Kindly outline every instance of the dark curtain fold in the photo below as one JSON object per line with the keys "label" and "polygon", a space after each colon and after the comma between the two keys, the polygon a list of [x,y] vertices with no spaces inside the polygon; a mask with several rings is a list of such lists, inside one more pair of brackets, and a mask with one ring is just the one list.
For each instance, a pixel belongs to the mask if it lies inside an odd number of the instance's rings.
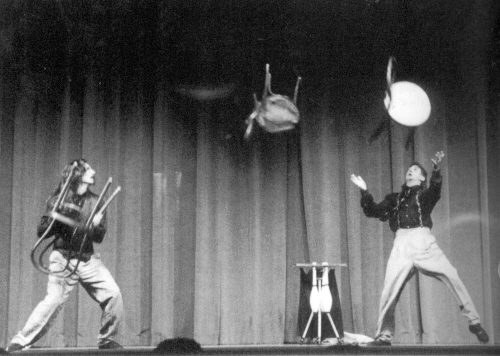
{"label": "dark curtain fold", "polygon": [[[465,283],[493,343],[500,341],[499,284],[499,188],[499,91],[497,59],[491,60],[489,36],[492,16],[481,2],[466,3],[469,11],[447,18],[447,6],[418,1],[422,11],[436,11],[448,27],[461,28],[458,43],[447,42],[444,34],[423,45],[423,55],[430,55],[432,46],[445,47],[446,58],[432,54],[445,71],[419,66],[406,57],[402,57],[418,67],[399,72],[424,87],[433,105],[430,119],[414,131],[391,120],[384,112],[385,59],[357,65],[344,58],[340,63],[320,57],[317,66],[307,65],[309,58],[288,41],[284,46],[271,22],[263,29],[253,26],[253,33],[231,29],[231,23],[222,23],[237,50],[229,57],[232,48],[214,28],[217,19],[207,17],[211,10],[238,17],[238,25],[246,23],[242,12],[251,10],[224,1],[220,8],[208,2],[202,16],[177,2],[159,4],[147,2],[115,2],[112,8],[98,7],[90,18],[105,35],[95,54],[76,42],[64,42],[65,61],[51,63],[47,58],[31,63],[2,60],[0,88],[0,171],[2,204],[0,218],[5,237],[0,240],[0,287],[7,292],[0,295],[0,340],[4,345],[22,326],[46,290],[46,277],[34,269],[28,256],[36,240],[35,228],[46,200],[58,180],[63,165],[82,155],[99,173],[94,192],[99,193],[108,177],[114,178],[111,190],[121,185],[122,191],[108,208],[108,232],[102,244],[95,246],[122,290],[126,310],[120,342],[128,346],[155,345],[169,337],[190,337],[204,345],[273,344],[298,342],[303,330],[299,315],[307,297],[296,262],[346,263],[334,273],[342,310],[342,330],[374,336],[387,260],[394,237],[387,224],[364,216],[360,206],[360,191],[349,179],[350,174],[362,175],[376,201],[401,187],[407,166],[416,159],[430,169],[434,152],[444,150],[442,197],[433,212],[433,234]],[[477,343],[450,292],[434,279],[418,274],[406,285],[397,308],[395,343],[458,344]],[[290,132],[269,135],[257,127],[248,141],[243,139],[245,117],[252,108],[252,91],[262,92],[265,62],[271,62],[274,92],[290,93],[299,70],[304,77],[299,93],[300,125]],[[73,293],[52,329],[36,346],[95,346],[101,310],[82,288]],[[208,101],[180,94],[178,84],[185,73],[190,73],[188,84],[201,80],[204,91],[234,79],[235,92]],[[322,4],[322,19],[334,10],[341,12],[340,20],[327,28],[358,27],[348,21],[360,10],[343,2],[329,10]],[[14,36],[23,50],[39,50],[36,33],[24,27]],[[335,36],[333,54],[355,56],[361,48],[348,46]],[[195,46],[187,48],[166,41],[172,33]],[[302,30],[329,45],[308,23]],[[291,33],[312,51],[316,42],[304,41],[300,31]],[[402,24],[396,32],[412,44],[410,34]],[[362,40],[374,49],[378,37],[373,33]],[[359,15],[359,26],[368,23],[370,8]],[[281,16],[280,21],[296,26],[297,16]],[[191,32],[179,26],[178,18],[189,18]],[[250,46],[264,46],[249,52],[238,39]],[[378,137],[372,139],[380,123],[385,123]],[[392,1],[387,13],[391,15],[398,5]],[[301,14],[296,7],[283,14]],[[313,8],[304,13],[314,21]],[[400,54],[412,48],[401,45]],[[211,67],[210,74],[198,69]]]}

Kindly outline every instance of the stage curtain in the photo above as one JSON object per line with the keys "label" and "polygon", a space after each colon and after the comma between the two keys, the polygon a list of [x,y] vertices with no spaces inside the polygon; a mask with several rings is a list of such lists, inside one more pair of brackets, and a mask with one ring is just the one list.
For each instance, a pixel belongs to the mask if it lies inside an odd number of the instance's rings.
{"label": "stage curtain", "polygon": [[[34,243],[36,222],[64,164],[76,156],[84,155],[100,174],[94,190],[99,193],[108,177],[113,177],[112,189],[120,185],[123,190],[108,209],[109,225],[106,240],[96,247],[122,289],[126,311],[121,342],[127,345],[149,345],[174,336],[191,337],[207,345],[252,344],[275,344],[298,341],[299,270],[294,266],[297,262],[323,261],[348,264],[336,272],[343,312],[344,330],[373,336],[387,259],[392,246],[393,235],[386,223],[364,217],[359,204],[360,192],[348,179],[351,173],[363,176],[376,200],[400,188],[408,164],[416,158],[431,169],[430,159],[438,149],[445,151],[443,195],[433,214],[438,243],[458,270],[490,332],[495,336],[496,317],[490,312],[495,295],[495,252],[488,250],[488,242],[497,227],[496,220],[485,222],[483,209],[496,209],[495,201],[482,201],[497,189],[488,178],[493,174],[488,167],[499,167],[491,153],[494,148],[477,144],[482,139],[493,142],[484,126],[497,127],[484,116],[484,107],[456,93],[444,98],[437,89],[426,87],[432,98],[434,112],[429,122],[416,130],[414,146],[404,147],[410,130],[385,118],[377,93],[366,92],[356,98],[374,104],[359,105],[359,100],[343,100],[338,88],[326,88],[317,93],[320,101],[303,104],[303,121],[295,131],[271,136],[259,131],[248,141],[242,140],[240,126],[231,105],[173,101],[163,90],[157,90],[153,105],[146,105],[140,90],[127,89],[126,97],[119,84],[111,93],[101,93],[91,77],[87,80],[81,120],[76,117],[68,87],[61,112],[26,95],[19,95],[12,121],[3,118],[2,133],[14,132],[12,141],[3,141],[3,160],[12,159],[12,183],[2,193],[12,198],[11,209],[3,212],[12,219],[10,238],[2,241],[8,248],[5,278],[9,283],[6,298],[4,342],[18,331],[45,292],[46,277],[35,270],[29,260],[29,252]],[[420,274],[408,284],[398,305],[396,343],[475,343],[454,299],[443,285]],[[39,346],[93,346],[101,310],[81,289],[68,300],[65,310]],[[367,142],[383,120],[390,124],[372,143]],[[454,131],[450,126],[468,128]],[[462,116],[463,108],[471,110]]]}
{"label": "stage curtain", "polygon": [[[297,342],[302,332],[298,326],[300,271],[294,264],[313,261],[348,264],[335,272],[341,299],[343,331],[375,336],[379,301],[393,236],[386,223],[364,217],[360,204],[360,191],[349,179],[350,174],[362,175],[377,202],[387,194],[400,189],[408,164],[417,159],[431,171],[431,159],[437,151],[444,150],[442,195],[433,212],[433,234],[463,280],[494,343],[500,341],[500,282],[497,272],[499,259],[499,158],[498,87],[490,89],[484,59],[475,55],[486,52],[483,41],[476,46],[463,42],[459,76],[419,82],[430,96],[433,114],[425,124],[415,130],[397,124],[384,114],[384,80],[357,76],[339,81],[326,76],[317,83],[305,80],[299,94],[300,124],[292,131],[269,135],[257,127],[249,140],[243,140],[246,97],[251,110],[251,92],[208,102],[182,96],[150,72],[111,74],[102,83],[98,73],[88,72],[83,80],[39,83],[39,76],[21,76],[2,69],[0,124],[0,195],[2,199],[0,218],[3,234],[0,244],[0,307],[0,341],[4,346],[21,329],[36,304],[45,296],[47,277],[34,269],[28,256],[36,240],[36,225],[50,192],[56,187],[63,165],[82,155],[99,173],[93,190],[99,194],[109,176],[114,180],[110,191],[119,186],[123,189],[108,208],[108,231],[103,243],[95,246],[121,288],[126,309],[119,342],[126,346],[149,346],[171,337],[191,337],[203,345],[277,344]],[[477,343],[450,292],[442,284],[418,273],[407,285],[397,306],[395,343],[452,344]],[[95,346],[101,310],[81,287],[73,293],[52,328],[36,346]],[[471,21],[465,32],[479,37],[487,32],[479,21]],[[381,124],[385,125],[377,137],[372,137]]]}

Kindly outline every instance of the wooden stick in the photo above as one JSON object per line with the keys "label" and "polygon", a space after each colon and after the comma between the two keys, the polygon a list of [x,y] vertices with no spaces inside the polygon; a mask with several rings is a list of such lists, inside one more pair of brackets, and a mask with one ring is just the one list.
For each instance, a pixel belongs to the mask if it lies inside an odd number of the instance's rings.
{"label": "wooden stick", "polygon": [[121,186],[120,186],[115,189],[115,190],[112,194],[104,204],[99,211],[98,214],[102,214],[109,204],[113,199],[121,190]]}
{"label": "wooden stick", "polygon": [[85,227],[88,229],[89,228],[96,213],[98,205],[102,200],[110,185],[112,181],[112,179],[113,178],[109,177],[107,182],[100,195],[88,219]]}

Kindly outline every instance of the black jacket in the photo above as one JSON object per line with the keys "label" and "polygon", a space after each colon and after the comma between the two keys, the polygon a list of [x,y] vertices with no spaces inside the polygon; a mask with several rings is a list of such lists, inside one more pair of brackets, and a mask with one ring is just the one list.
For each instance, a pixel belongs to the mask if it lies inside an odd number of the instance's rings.
{"label": "black jacket", "polygon": [[[69,211],[64,210],[64,205],[59,212],[79,223],[81,227],[76,229],[61,222],[56,220],[48,236],[55,235],[53,250],[60,250],[71,257],[76,256],[80,249],[84,236],[87,235],[85,244],[83,247],[82,253],[87,256],[91,256],[94,252],[93,246],[93,242],[100,243],[103,239],[106,232],[106,219],[105,215],[98,226],[92,227],[86,231],[84,227],[98,199],[97,195],[89,190],[83,195],[72,194],[66,201],[81,208],[81,212]],[[48,200],[47,204],[46,211],[41,218],[37,228],[38,237],[43,236],[53,219],[49,216],[57,199],[57,195]]]}
{"label": "black jacket", "polygon": [[389,224],[392,231],[396,231],[400,228],[406,228],[425,227],[432,228],[433,223],[430,215],[434,207],[440,198],[442,182],[442,177],[439,170],[433,170],[429,187],[425,189],[422,185],[410,187],[403,185],[401,193],[392,193],[387,195],[381,203],[375,203],[371,194],[366,190],[362,190],[361,205],[366,216],[378,218],[382,221],[389,220]]}

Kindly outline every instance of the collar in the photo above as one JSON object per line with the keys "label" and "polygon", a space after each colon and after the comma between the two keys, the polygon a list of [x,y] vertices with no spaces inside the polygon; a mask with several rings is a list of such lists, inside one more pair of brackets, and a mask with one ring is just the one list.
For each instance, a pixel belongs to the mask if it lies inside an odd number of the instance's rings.
{"label": "collar", "polygon": [[88,192],[83,193],[85,194],[80,195],[76,193],[72,196],[72,202],[77,205],[81,207],[82,206],[84,201],[86,197]]}
{"label": "collar", "polygon": [[406,183],[402,185],[402,189],[403,193],[413,193],[423,189],[423,188],[422,184],[410,187],[406,185]]}

